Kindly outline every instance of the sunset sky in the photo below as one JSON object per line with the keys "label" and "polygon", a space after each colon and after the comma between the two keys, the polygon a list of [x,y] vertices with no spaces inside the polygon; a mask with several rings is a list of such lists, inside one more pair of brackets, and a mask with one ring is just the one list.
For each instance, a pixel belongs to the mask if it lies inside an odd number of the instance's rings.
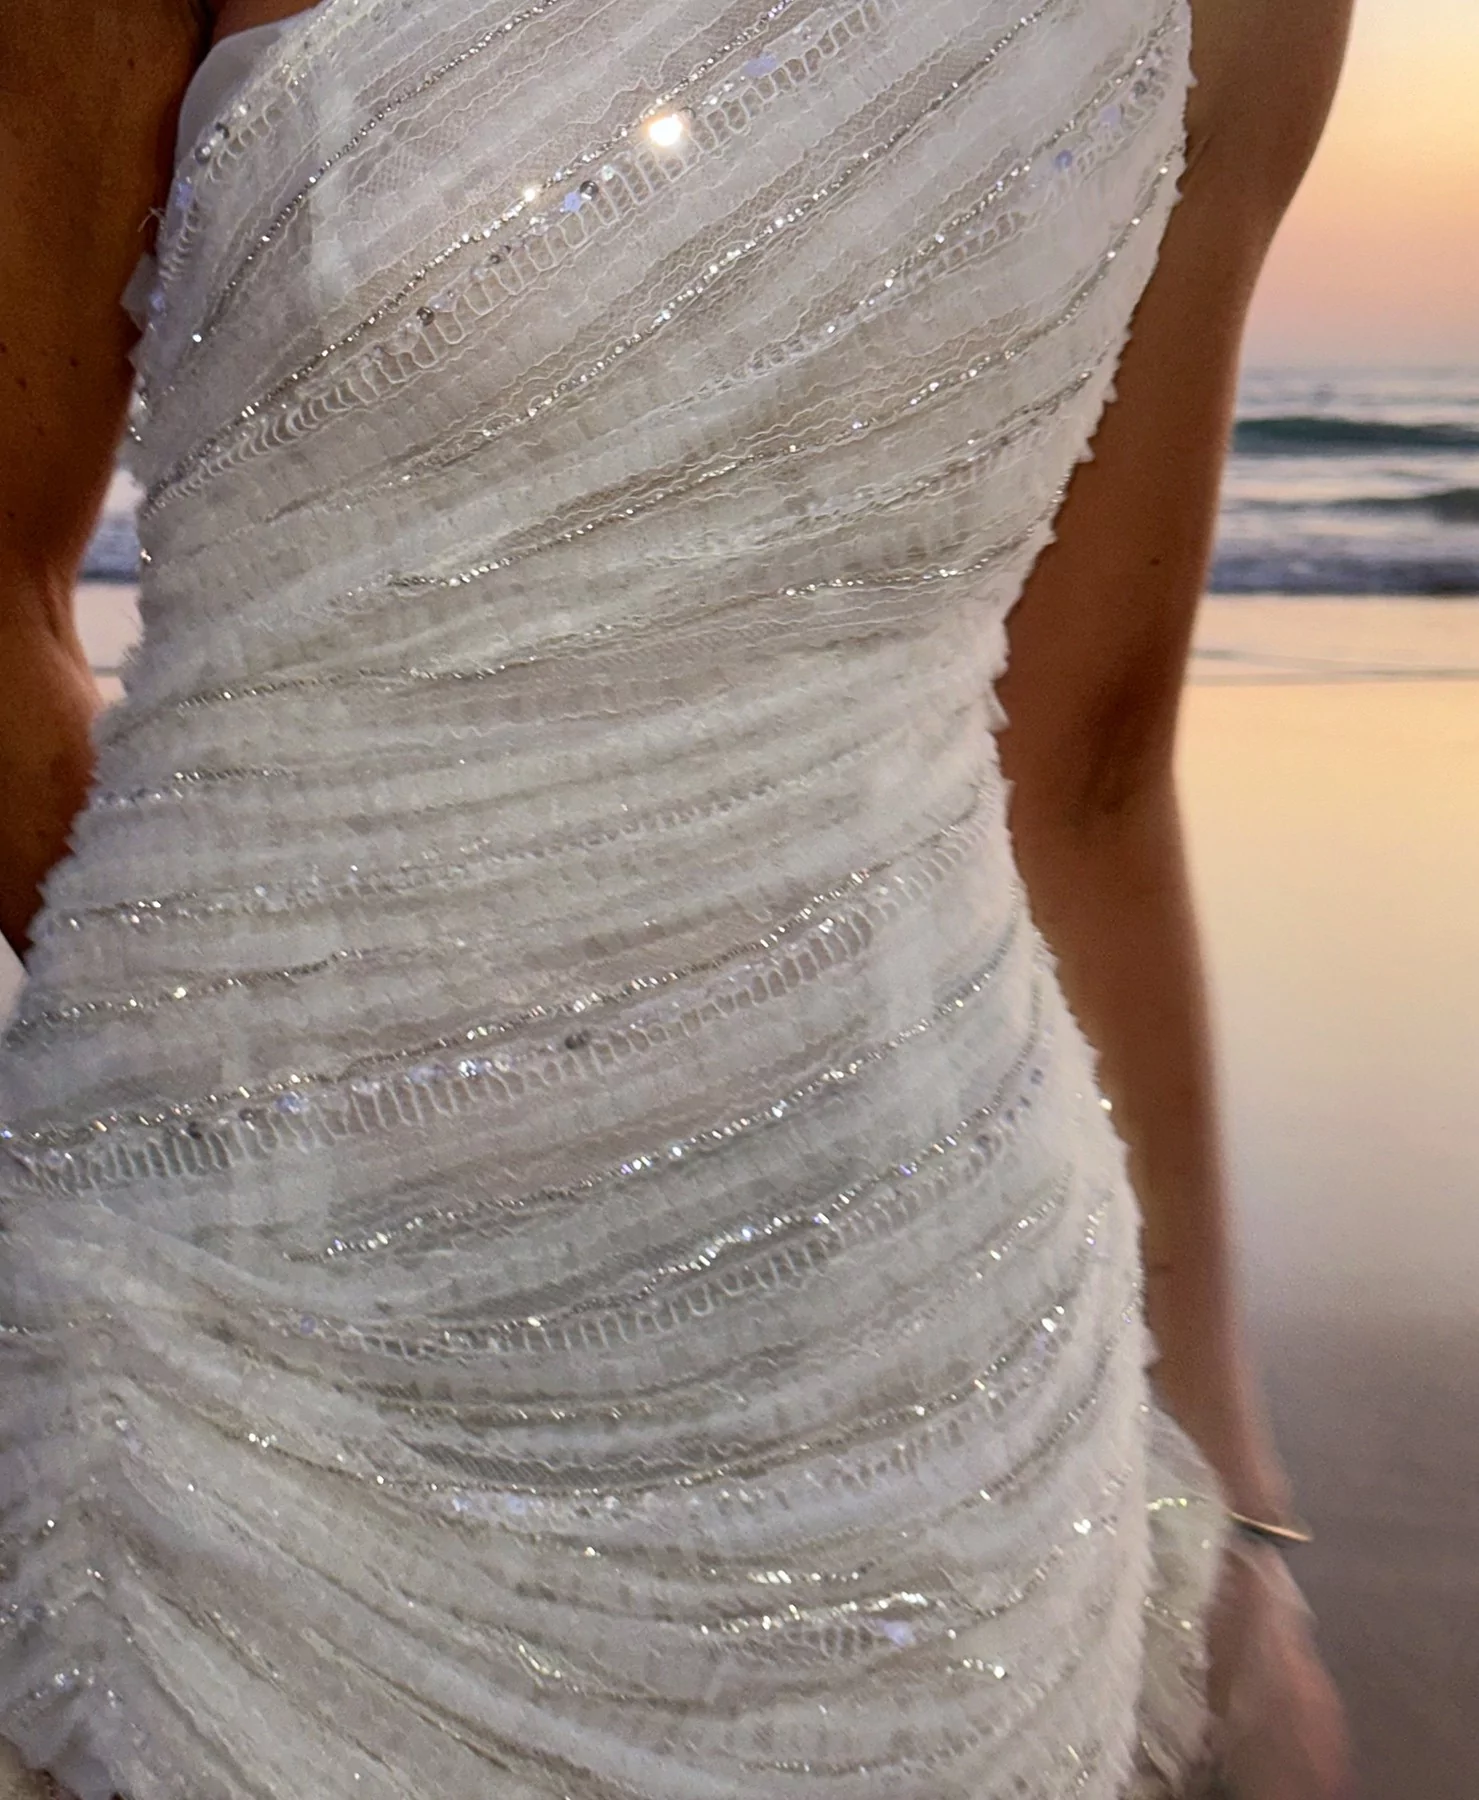
{"label": "sunset sky", "polygon": [[1356,0],[1356,25],[1339,95],[1322,147],[1270,256],[1250,327],[1245,360],[1251,365],[1318,363],[1479,365],[1479,0]]}

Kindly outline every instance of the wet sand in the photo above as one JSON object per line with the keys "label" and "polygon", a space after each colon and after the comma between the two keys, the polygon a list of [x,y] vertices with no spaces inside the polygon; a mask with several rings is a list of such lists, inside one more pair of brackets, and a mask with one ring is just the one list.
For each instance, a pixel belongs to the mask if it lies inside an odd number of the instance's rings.
{"label": "wet sand", "polygon": [[[1179,776],[1218,1023],[1229,1162],[1238,1209],[1248,1304],[1286,1456],[1318,1541],[1294,1556],[1354,1720],[1368,1800],[1473,1800],[1479,1786],[1479,1390],[1479,602],[1220,600],[1204,604],[1183,715]],[[126,589],[87,589],[78,604],[94,664],[115,669],[133,628]],[[0,966],[0,1008],[15,975]]]}
{"label": "wet sand", "polygon": [[1330,680],[1190,687],[1184,700],[1180,784],[1218,1021],[1229,1158],[1239,1214],[1250,1313],[1284,1451],[1317,1541],[1291,1559],[1320,1617],[1323,1643],[1351,1710],[1368,1800],[1473,1800],[1479,1781],[1479,1243],[1479,680]]}

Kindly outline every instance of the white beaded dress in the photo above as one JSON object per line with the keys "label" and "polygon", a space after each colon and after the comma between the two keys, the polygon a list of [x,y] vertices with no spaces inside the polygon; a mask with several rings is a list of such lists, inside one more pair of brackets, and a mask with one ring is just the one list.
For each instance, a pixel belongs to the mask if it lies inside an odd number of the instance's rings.
{"label": "white beaded dress", "polygon": [[1098,419],[1182,173],[1187,0],[329,0],[260,39],[217,113],[189,126],[152,268],[128,461],[141,483],[142,621],[69,854],[51,873],[0,1068],[0,1735],[86,1800],[1142,1800],[1185,1791],[1203,1742],[1201,1618],[1217,1553],[1216,1483],[1148,1394],[1134,1195],[1094,1068],[1014,869],[997,748],[1006,619]]}

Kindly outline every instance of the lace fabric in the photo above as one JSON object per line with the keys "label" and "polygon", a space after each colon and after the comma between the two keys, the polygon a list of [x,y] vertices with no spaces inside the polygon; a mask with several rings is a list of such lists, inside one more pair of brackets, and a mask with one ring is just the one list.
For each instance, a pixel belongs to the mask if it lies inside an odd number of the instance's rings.
{"label": "lace fabric", "polygon": [[[187,163],[199,168],[214,152],[218,118],[235,103],[237,92],[248,80],[255,67],[284,32],[301,29],[299,21],[318,8],[309,7],[303,12],[235,31],[214,43],[199,62],[182,96],[177,121],[175,162],[182,174]],[[120,298],[123,308],[140,328],[148,326],[149,302],[157,282],[157,260],[152,253],[142,254]]]}
{"label": "lace fabric", "polygon": [[143,487],[143,639],[99,735],[96,785],[46,890],[19,1010],[3,1043],[0,1733],[86,1800],[526,1798],[1148,1800],[1184,1786],[1203,1748],[1199,1626],[1218,1546],[1215,1482],[1147,1394],[1134,1204],[1123,1151],[1013,863],[995,736],[1007,617],[1097,420],[1177,189],[1188,66],[1185,0],[1048,0],[1035,7],[903,0],[330,0],[283,31],[181,161],[153,272],[129,460]]}

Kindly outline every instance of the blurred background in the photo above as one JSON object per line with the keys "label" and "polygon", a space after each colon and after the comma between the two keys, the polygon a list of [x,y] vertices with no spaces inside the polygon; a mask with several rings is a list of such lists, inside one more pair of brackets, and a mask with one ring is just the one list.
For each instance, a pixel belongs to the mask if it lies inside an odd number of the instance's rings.
{"label": "blurred background", "polygon": [[1357,0],[1355,34],[1334,116],[1264,273],[1245,350],[1240,416],[1226,479],[1219,547],[1184,702],[1180,776],[1222,1052],[1228,1142],[1250,1308],[1281,1439],[1317,1541],[1290,1559],[1318,1611],[1325,1648],[1350,1707],[1367,1800],[1464,1800],[1479,1795],[1479,1158],[1479,112],[1479,7],[1474,0]]}
{"label": "blurred background", "polygon": [[[1479,940],[1479,107],[1479,0],[1362,0],[1336,113],[1264,275],[1251,325],[1210,591],[1201,608],[1181,720],[1180,779],[1217,1017],[1229,1152],[1250,1313],[1284,1448],[1317,1540],[1293,1557],[1352,1713],[1368,1800],[1474,1800],[1479,1793]],[[77,604],[85,640],[107,692],[135,632],[133,492],[120,477],[93,545]],[[20,978],[0,943],[0,1012]]]}

